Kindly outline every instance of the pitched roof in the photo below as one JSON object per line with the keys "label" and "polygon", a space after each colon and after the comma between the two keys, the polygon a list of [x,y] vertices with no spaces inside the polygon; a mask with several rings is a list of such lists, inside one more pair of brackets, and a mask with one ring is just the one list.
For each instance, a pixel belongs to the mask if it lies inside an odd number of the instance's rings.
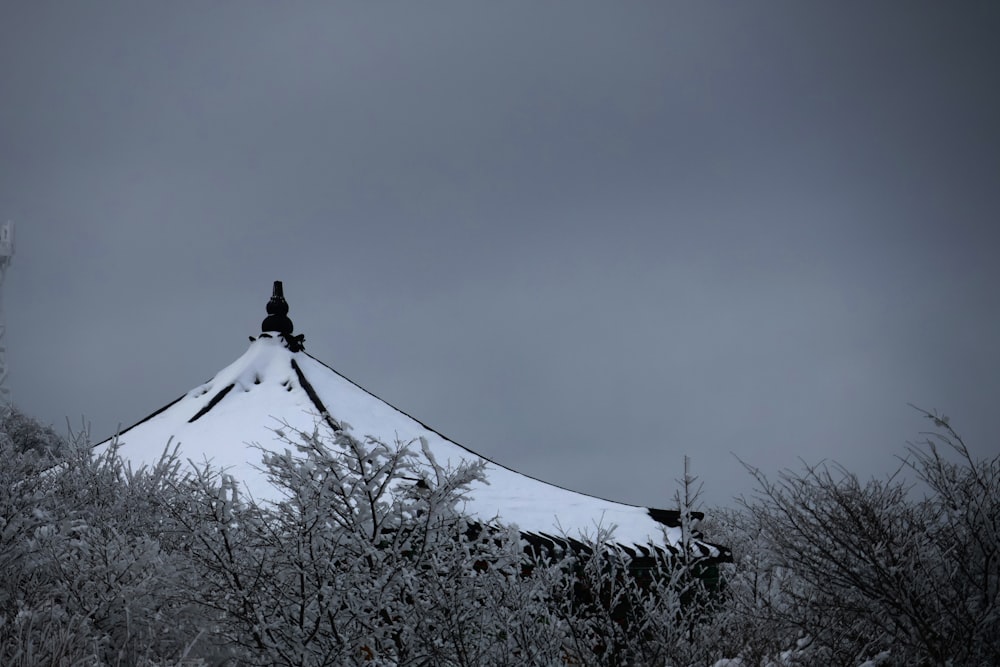
{"label": "pitched roof", "polygon": [[[681,539],[679,513],[619,503],[558,487],[505,467],[458,444],[361,387],[302,350],[303,337],[293,335],[280,283],[276,283],[261,336],[253,340],[244,354],[213,377],[119,434],[122,455],[136,464],[156,461],[171,438],[185,459],[205,460],[226,468],[256,499],[269,500],[279,497],[259,465],[262,453],[256,445],[273,451],[286,448],[280,437],[288,428],[311,432],[319,419],[335,430],[349,428],[356,437],[370,436],[386,443],[424,439],[438,464],[455,466],[462,462],[485,461],[486,483],[473,483],[464,512],[481,522],[515,524],[525,535],[577,538],[593,536],[597,526],[615,527],[614,540],[631,548],[650,545],[672,549]],[[726,557],[725,550],[699,541],[699,551],[711,558]]]}

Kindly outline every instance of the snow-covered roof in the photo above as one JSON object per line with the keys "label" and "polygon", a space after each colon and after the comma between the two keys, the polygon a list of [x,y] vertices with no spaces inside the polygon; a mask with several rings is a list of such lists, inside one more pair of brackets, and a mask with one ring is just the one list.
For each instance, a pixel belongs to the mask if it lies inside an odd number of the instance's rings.
{"label": "snow-covered roof", "polygon": [[[485,461],[486,483],[473,483],[464,510],[470,516],[487,524],[495,520],[517,526],[524,534],[593,538],[597,526],[615,527],[614,541],[626,546],[638,545],[673,546],[681,540],[678,513],[619,503],[558,487],[502,466],[458,444],[382,400],[303,351],[301,336],[294,337],[279,283],[275,283],[278,307],[273,296],[263,326],[266,332],[251,343],[245,353],[210,379],[119,434],[120,453],[135,465],[157,461],[169,441],[179,447],[182,458],[197,461],[208,459],[216,466],[225,467],[258,500],[277,500],[280,496],[261,469],[262,448],[279,451],[289,447],[280,437],[289,428],[311,433],[320,417],[335,428],[349,428],[356,437],[370,436],[388,444],[423,439],[439,465],[452,467],[464,462]],[[712,546],[701,544],[707,555],[720,556]]]}

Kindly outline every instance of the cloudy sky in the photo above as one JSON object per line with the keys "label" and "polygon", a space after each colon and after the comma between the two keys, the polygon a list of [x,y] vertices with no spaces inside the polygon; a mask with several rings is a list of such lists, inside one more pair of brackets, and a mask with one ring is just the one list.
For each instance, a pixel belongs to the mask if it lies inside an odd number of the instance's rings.
{"label": "cloudy sky", "polygon": [[885,475],[926,423],[906,403],[946,412],[979,456],[996,454],[995,403],[1000,393],[1000,11],[995,3],[526,3],[239,3],[35,2],[0,5],[0,219],[16,223],[17,253],[3,288],[10,387],[20,408],[61,429],[86,417],[96,439],[134,422],[205,380],[240,355],[260,324],[273,279],[283,279],[293,318],[313,355],[446,435],[506,465],[578,490],[633,503],[669,505],[686,454],[703,481],[707,503],[726,503],[753,485],[733,454],[768,471],[831,458],[863,474]]}

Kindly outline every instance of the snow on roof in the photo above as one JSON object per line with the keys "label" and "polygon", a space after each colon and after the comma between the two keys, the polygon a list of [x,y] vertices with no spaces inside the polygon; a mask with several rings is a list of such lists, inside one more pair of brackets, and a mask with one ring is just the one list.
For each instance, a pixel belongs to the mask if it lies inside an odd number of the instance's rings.
{"label": "snow on roof", "polygon": [[[463,462],[485,461],[486,483],[474,482],[463,511],[485,524],[495,521],[516,525],[523,533],[574,538],[594,537],[598,526],[615,529],[613,537],[618,544],[672,546],[681,540],[678,513],[613,502],[552,485],[497,464],[456,443],[385,402],[303,351],[300,337],[292,337],[289,320],[281,333],[260,335],[239,359],[217,373],[214,377],[118,435],[122,455],[134,465],[152,463],[160,457],[169,440],[179,447],[181,458],[198,462],[207,459],[239,479],[254,499],[275,501],[281,497],[262,471],[260,447],[277,452],[289,448],[279,434],[288,428],[311,433],[322,413],[335,428],[349,428],[356,437],[369,436],[386,443],[408,442],[423,438],[439,465],[455,467]],[[264,329],[276,327],[271,299]],[[720,555],[714,547],[701,543],[711,557]],[[279,321],[288,312],[285,304],[283,313],[277,308]],[[275,292],[283,305],[279,282]]]}

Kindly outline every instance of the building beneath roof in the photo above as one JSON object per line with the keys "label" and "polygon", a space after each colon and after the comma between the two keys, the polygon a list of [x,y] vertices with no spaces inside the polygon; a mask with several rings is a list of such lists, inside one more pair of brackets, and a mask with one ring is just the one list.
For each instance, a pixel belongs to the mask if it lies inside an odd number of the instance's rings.
{"label": "building beneath roof", "polygon": [[[682,538],[680,512],[622,504],[562,488],[508,468],[458,444],[361,387],[304,351],[304,336],[295,334],[280,280],[275,282],[260,332],[243,355],[210,379],[118,434],[121,455],[135,465],[157,461],[169,442],[179,447],[182,460],[208,460],[232,474],[255,500],[276,500],[280,496],[261,469],[262,448],[277,451],[287,448],[281,430],[312,432],[319,419],[335,432],[347,428],[357,437],[371,437],[382,442],[422,440],[440,466],[453,467],[466,462],[484,462],[485,483],[474,482],[463,509],[469,517],[486,526],[494,522],[516,526],[527,540],[537,546],[568,543],[593,536],[595,526],[614,527],[613,540],[636,556],[649,555],[653,550],[676,552]],[[729,560],[729,551],[696,538],[691,546],[697,556],[712,561]]]}

